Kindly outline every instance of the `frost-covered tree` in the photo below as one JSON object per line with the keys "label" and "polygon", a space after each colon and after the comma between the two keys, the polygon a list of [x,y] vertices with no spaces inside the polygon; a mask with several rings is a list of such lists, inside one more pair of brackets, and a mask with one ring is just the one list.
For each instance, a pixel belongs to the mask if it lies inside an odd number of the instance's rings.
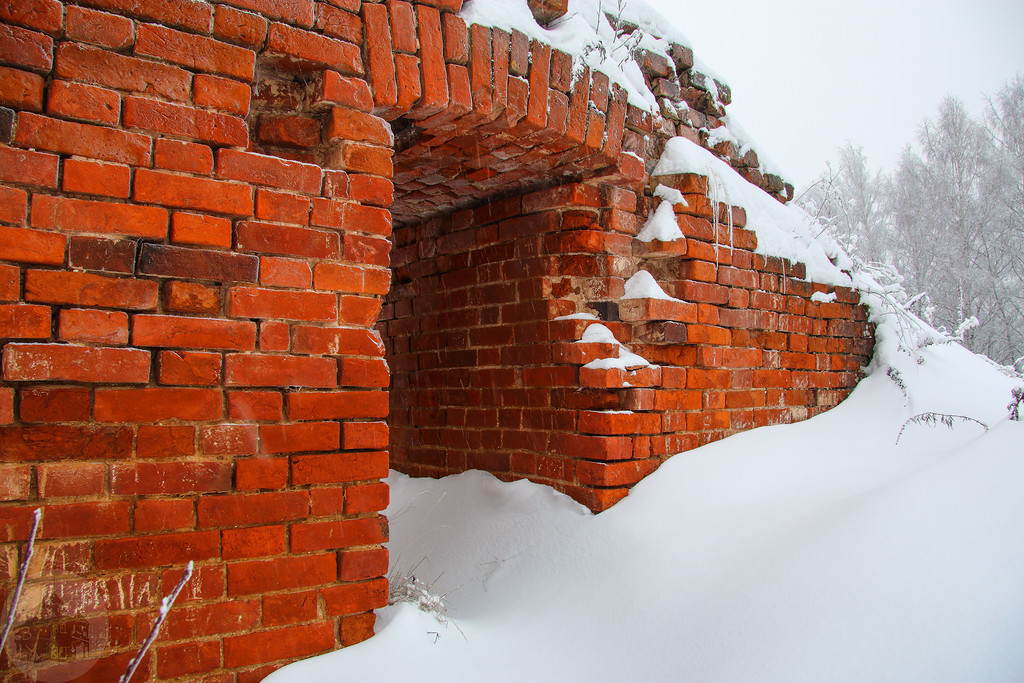
{"label": "frost-covered tree", "polygon": [[822,179],[807,192],[803,204],[849,245],[860,261],[894,265],[901,273],[906,291],[915,297],[918,312],[937,326],[962,333],[966,345],[1003,363],[1024,363],[1024,119],[1024,76],[1018,76],[990,99],[983,121],[972,120],[962,102],[950,96],[941,103],[936,118],[923,121],[915,143],[904,150],[892,179],[870,171],[861,149],[849,145],[841,150],[838,168],[828,167]]}

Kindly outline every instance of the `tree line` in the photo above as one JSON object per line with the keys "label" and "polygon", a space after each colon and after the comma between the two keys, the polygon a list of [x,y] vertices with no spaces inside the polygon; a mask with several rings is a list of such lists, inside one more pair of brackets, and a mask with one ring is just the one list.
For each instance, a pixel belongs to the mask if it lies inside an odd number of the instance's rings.
{"label": "tree line", "polygon": [[828,165],[821,177],[797,201],[841,241],[860,266],[895,285],[903,304],[935,327],[963,340],[965,346],[998,362],[1024,368],[1024,74],[1019,74],[994,94],[988,96],[981,120],[972,119],[961,100],[951,96],[943,100],[935,117],[923,120],[915,141],[904,150],[892,175],[871,170],[861,148],[850,144],[841,149],[837,166]]}

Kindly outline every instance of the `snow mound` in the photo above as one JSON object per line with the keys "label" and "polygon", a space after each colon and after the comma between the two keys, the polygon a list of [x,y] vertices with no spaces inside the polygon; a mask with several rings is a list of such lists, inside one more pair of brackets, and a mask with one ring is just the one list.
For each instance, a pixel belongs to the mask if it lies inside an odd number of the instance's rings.
{"label": "snow mound", "polygon": [[682,302],[680,300],[670,296],[663,290],[650,273],[644,270],[640,270],[625,282],[623,299],[642,299],[647,298]]}
{"label": "snow mound", "polygon": [[[806,422],[751,431],[671,458],[614,508],[597,516],[553,490],[523,481],[508,484],[476,471],[435,481],[392,474],[391,555],[395,569],[416,565],[447,595],[449,627],[405,604],[380,610],[376,637],[352,647],[286,667],[267,679],[273,683],[347,681],[697,680],[702,681],[1006,681],[1024,679],[1024,497],[1024,423],[1007,421],[1005,404],[1014,381],[955,344],[923,348],[920,362],[902,368],[904,390],[882,372],[870,376],[840,407]],[[961,411],[987,423],[988,431],[926,426],[915,438],[895,440],[908,417],[928,409]]]}

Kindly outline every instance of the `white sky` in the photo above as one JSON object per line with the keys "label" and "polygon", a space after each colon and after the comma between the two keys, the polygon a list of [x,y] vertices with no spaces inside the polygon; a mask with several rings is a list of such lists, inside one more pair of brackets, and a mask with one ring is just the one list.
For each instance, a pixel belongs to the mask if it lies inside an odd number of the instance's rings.
{"label": "white sky", "polygon": [[690,38],[696,55],[732,85],[734,101],[728,111],[744,125],[761,150],[799,187],[813,181],[838,148],[848,140],[863,147],[872,167],[891,170],[925,116],[933,117],[942,98],[949,93],[961,98],[975,117],[984,109],[983,94],[996,91],[1017,72],[1024,72],[1024,0],[782,0],[647,0]]}

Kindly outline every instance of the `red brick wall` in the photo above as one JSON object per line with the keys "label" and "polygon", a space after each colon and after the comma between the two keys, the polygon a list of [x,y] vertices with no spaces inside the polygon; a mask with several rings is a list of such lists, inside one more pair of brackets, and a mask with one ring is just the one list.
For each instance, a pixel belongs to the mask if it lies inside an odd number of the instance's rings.
{"label": "red brick wall", "polygon": [[[0,599],[12,591],[34,508],[43,508],[43,519],[12,643],[0,657],[4,682],[63,665],[95,681],[117,677],[147,634],[160,602],[191,559],[197,568],[136,678],[254,682],[286,662],[367,638],[386,595],[387,455],[405,470],[434,475],[474,467],[551,484],[599,511],[618,500],[666,456],[750,426],[804,418],[842,398],[870,350],[869,330],[853,293],[840,289],[838,304],[813,304],[800,266],[758,256],[737,210],[728,251],[707,202],[685,186],[697,215],[678,217],[687,239],[652,251],[632,238],[651,209],[648,171],[666,138],[682,134],[700,144],[720,121],[729,91],[715,101],[686,48],[673,45],[671,60],[645,53],[641,66],[665,116],[640,111],[601,73],[573,73],[570,56],[516,32],[467,25],[455,15],[461,0],[317,1],[34,0],[0,8]],[[590,323],[556,316],[596,312],[616,337],[655,365],[620,375],[580,367],[616,349],[577,342]],[[620,303],[624,280],[643,267],[683,304]],[[724,144],[713,150],[755,184],[784,199],[786,184],[757,170],[756,156]]]}
{"label": "red brick wall", "polygon": [[364,639],[373,633],[373,609],[386,603],[387,522],[378,512],[386,506],[388,378],[380,339],[371,329],[389,285],[391,136],[385,121],[372,115],[372,95],[363,75],[360,3],[260,3],[260,13],[206,2],[169,3],[98,0],[81,5],[38,0],[0,7],[0,340],[3,361],[0,406],[0,599],[9,595],[35,507],[44,509],[41,528],[15,631],[0,664],[2,681],[77,661],[89,680],[116,678],[144,639],[162,598],[191,559],[197,567],[136,679],[257,680],[281,663]]}
{"label": "red brick wall", "polygon": [[[619,186],[572,184],[493,202],[441,218],[395,228],[395,285],[387,299],[380,325],[391,370],[392,467],[414,474],[436,476],[480,468],[506,479],[526,478],[553,486],[598,511],[613,505],[665,458],[748,428],[802,420],[838,403],[852,389],[871,353],[871,331],[853,290],[815,285],[804,279],[804,265],[754,254],[756,235],[742,227],[746,216],[742,210],[721,207],[723,221],[716,225],[706,197],[691,192],[700,179],[686,176],[665,180],[690,193],[676,220],[687,239],[669,243],[644,243],[633,238],[648,209],[642,195]],[[619,355],[611,343],[580,343],[583,332],[595,321],[555,318],[587,312],[653,365],[635,369],[591,369],[587,362]],[[646,269],[677,302],[653,299],[622,299],[625,281],[639,270]],[[811,302],[813,292],[835,291],[835,303]]]}

